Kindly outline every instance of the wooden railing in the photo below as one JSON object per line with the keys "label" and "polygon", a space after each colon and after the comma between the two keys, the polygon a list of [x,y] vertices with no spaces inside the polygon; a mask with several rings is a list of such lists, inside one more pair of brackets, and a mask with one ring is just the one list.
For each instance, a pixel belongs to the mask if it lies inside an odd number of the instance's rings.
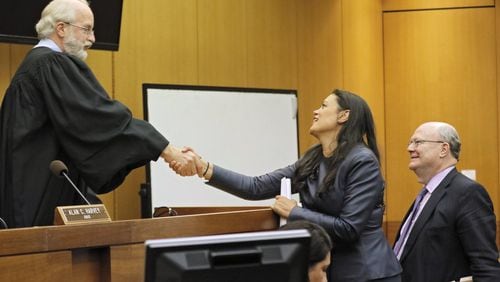
{"label": "wooden railing", "polygon": [[271,230],[278,229],[278,217],[268,208],[236,208],[174,208],[179,215],[157,218],[83,224],[79,225],[56,226],[10,229],[0,231],[0,281],[142,281],[144,276],[144,240],[153,239],[231,233]]}

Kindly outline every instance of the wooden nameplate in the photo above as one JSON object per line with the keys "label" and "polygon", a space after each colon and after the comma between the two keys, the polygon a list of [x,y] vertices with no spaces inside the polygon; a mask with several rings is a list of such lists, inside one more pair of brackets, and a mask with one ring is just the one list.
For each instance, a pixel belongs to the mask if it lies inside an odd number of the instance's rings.
{"label": "wooden nameplate", "polygon": [[104,205],[102,204],[96,204],[92,205],[82,205],[64,206],[56,207],[55,212],[54,221],[54,225],[59,225],[80,224],[85,223],[106,222],[110,222],[111,220],[109,215]]}

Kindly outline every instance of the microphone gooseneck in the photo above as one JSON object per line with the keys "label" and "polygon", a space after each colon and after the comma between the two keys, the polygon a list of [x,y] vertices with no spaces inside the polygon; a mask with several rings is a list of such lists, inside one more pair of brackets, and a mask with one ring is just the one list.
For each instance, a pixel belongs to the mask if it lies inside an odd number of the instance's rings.
{"label": "microphone gooseneck", "polygon": [[1,227],[0,229],[8,229],[8,226],[6,222],[0,217],[0,227]]}
{"label": "microphone gooseneck", "polygon": [[50,163],[49,168],[52,173],[56,176],[59,177],[65,177],[71,185],[78,193],[85,202],[89,205],[91,205],[91,204],[85,197],[72,181],[68,176],[68,174],[67,176],[68,170],[67,166],[61,161],[59,160],[55,160]]}

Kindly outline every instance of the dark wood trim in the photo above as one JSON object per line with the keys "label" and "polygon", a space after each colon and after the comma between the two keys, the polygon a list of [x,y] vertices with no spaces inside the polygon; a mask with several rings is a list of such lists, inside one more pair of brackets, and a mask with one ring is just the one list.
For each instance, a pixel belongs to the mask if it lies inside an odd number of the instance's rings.
{"label": "dark wood trim", "polygon": [[267,209],[232,211],[202,214],[194,214],[147,219],[116,221],[108,223],[94,223],[66,226],[54,226],[0,230],[0,256],[18,254],[37,253],[86,247],[87,248],[126,244],[141,243],[149,239],[231,233],[266,230],[272,230],[278,228],[278,219],[271,209]]}
{"label": "dark wood trim", "polygon": [[[278,229],[278,218],[270,208],[243,208],[237,207],[229,208],[210,208],[178,208],[178,216],[161,217],[157,218],[72,225],[9,229],[0,231],[0,281],[62,281],[140,281],[144,279],[145,240],[178,237],[272,230]],[[203,214],[191,213],[200,211],[208,212]]]}

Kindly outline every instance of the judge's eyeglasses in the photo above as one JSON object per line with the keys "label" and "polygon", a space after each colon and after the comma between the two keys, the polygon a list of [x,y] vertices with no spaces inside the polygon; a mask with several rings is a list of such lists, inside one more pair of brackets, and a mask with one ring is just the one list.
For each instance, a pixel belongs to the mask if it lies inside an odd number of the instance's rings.
{"label": "judge's eyeglasses", "polygon": [[74,27],[80,28],[84,33],[85,34],[89,36],[89,35],[93,35],[94,34],[94,30],[89,27],[85,27],[73,24],[68,22],[63,22],[66,24],[70,25]]}

